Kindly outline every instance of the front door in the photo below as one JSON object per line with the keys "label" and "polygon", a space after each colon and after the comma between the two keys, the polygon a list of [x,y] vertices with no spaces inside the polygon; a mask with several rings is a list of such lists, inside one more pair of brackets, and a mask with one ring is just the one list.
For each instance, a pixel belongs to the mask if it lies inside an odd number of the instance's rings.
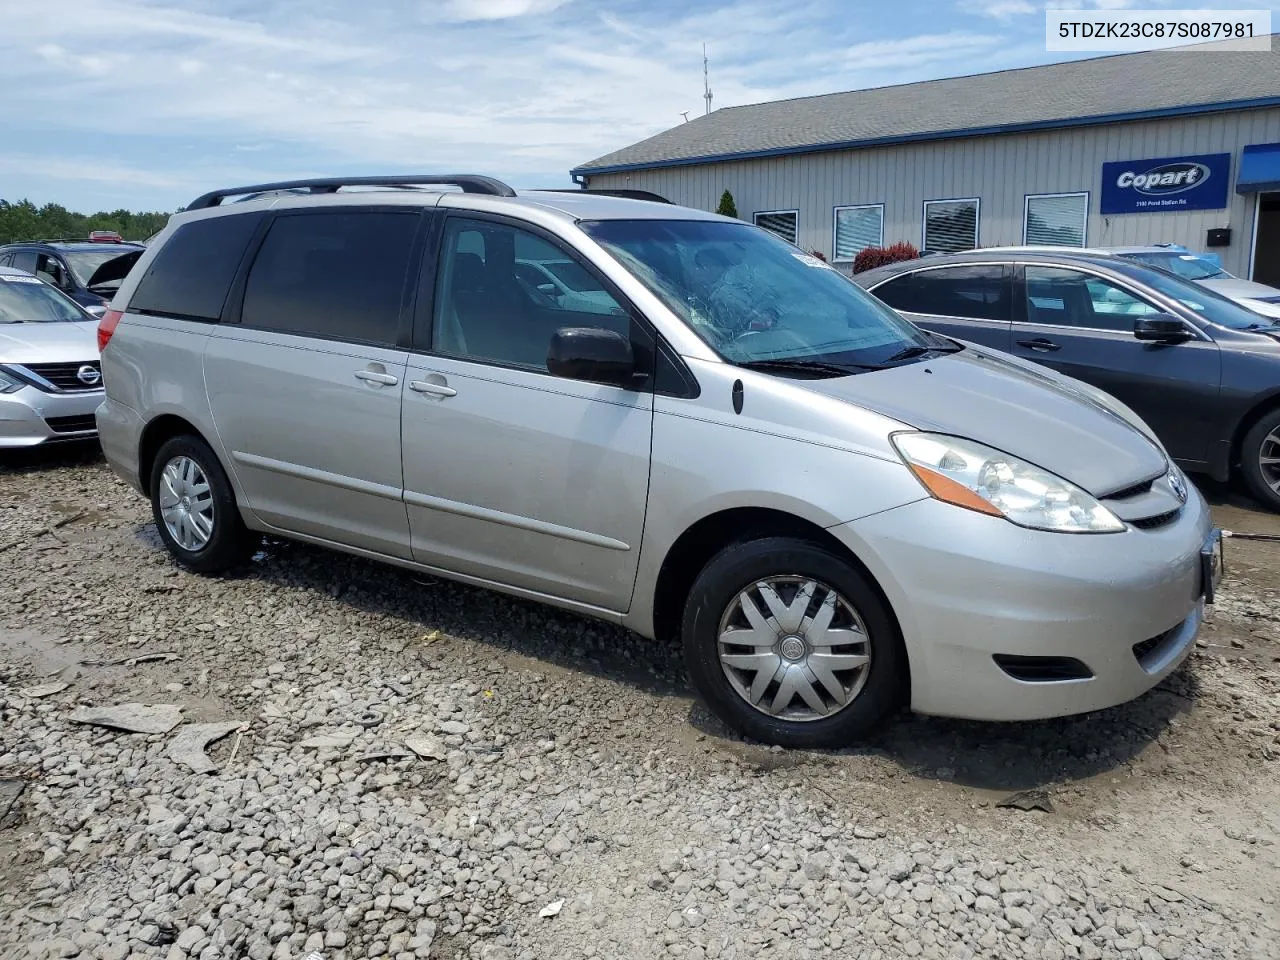
{"label": "front door", "polygon": [[1190,325],[1197,338],[1173,345],[1138,341],[1133,334],[1135,319],[1164,312],[1126,287],[1095,274],[1058,267],[1027,265],[1024,269],[1025,314],[1013,326],[1013,353],[1099,387],[1132,408],[1156,433],[1174,458],[1194,467],[1205,463],[1214,434],[1220,379],[1219,347]]}
{"label": "front door", "polygon": [[[547,371],[546,357],[553,333],[561,327],[601,326],[643,339],[629,312],[584,264],[552,239],[502,221],[449,217],[443,229],[434,294],[429,313],[419,312],[422,350],[410,353],[402,423],[405,494],[415,559],[424,564],[617,612],[628,610],[635,579],[647,498],[653,411],[651,378],[631,389],[554,377]],[[573,266],[573,284],[554,283],[547,274],[565,276]],[[650,355],[643,342],[636,342],[639,357]]]}
{"label": "front door", "polygon": [[414,243],[423,217],[417,212],[329,210],[283,213],[274,219],[246,277],[240,321],[212,326],[205,354],[206,387],[218,433],[251,509],[271,527],[407,559],[410,555],[400,459],[400,410],[408,352],[397,346],[403,322],[408,331],[408,291],[416,277]]}

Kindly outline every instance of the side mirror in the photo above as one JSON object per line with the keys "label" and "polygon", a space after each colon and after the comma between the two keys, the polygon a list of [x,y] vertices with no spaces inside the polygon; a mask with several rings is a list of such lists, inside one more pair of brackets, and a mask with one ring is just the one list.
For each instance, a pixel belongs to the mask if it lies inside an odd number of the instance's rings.
{"label": "side mirror", "polygon": [[547,369],[551,374],[571,379],[625,387],[630,385],[636,368],[630,340],[616,331],[595,327],[565,327],[556,331],[552,338],[547,357]]}
{"label": "side mirror", "polygon": [[1154,314],[1136,319],[1134,326],[1134,338],[1143,341],[1165,343],[1178,343],[1192,338],[1184,322],[1177,318],[1166,314]]}

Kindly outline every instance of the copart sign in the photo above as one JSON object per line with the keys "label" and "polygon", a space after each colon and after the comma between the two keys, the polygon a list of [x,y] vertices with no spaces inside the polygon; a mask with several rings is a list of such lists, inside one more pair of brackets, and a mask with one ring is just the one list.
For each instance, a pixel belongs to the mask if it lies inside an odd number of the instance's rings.
{"label": "copart sign", "polygon": [[1227,205],[1231,154],[1218,154],[1110,162],[1103,165],[1100,211],[1102,215],[1148,212],[1224,209]]}

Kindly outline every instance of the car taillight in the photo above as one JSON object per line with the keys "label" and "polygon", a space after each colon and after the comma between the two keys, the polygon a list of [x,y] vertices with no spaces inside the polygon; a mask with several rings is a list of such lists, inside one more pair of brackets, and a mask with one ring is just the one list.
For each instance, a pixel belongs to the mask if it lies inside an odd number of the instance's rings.
{"label": "car taillight", "polygon": [[116,329],[123,315],[122,311],[108,309],[102,316],[97,329],[97,341],[100,354],[104,350]]}

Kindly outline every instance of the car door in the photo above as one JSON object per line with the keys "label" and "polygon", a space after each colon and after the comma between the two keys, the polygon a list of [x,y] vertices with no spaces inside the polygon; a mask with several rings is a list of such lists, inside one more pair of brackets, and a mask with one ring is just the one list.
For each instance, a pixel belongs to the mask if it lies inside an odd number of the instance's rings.
{"label": "car door", "polygon": [[285,532],[302,534],[405,559],[410,557],[408,522],[404,507],[400,446],[400,409],[407,355],[401,341],[407,338],[424,220],[420,211],[401,208],[290,210],[271,219],[241,286],[240,302],[230,322],[214,327],[205,350],[205,380],[213,418],[250,507],[265,523]]}
{"label": "car door", "polygon": [[414,348],[409,357],[402,426],[405,492],[415,560],[449,571],[618,612],[627,611],[635,580],[648,488],[653,409],[651,377],[629,388],[566,379],[549,374],[546,359],[553,332],[562,327],[607,327],[631,337],[640,364],[651,363],[653,335],[589,269],[594,287],[569,299],[530,280],[521,263],[578,258],[549,236],[513,222],[470,216],[449,216],[442,225],[433,288],[420,293]]}
{"label": "car door", "polygon": [[1220,360],[1218,346],[1196,326],[1187,324],[1189,340],[1174,344],[1139,341],[1133,333],[1136,319],[1165,312],[1138,290],[1109,277],[1082,269],[1026,264],[1019,279],[1020,313],[1013,326],[1014,353],[1095,385],[1126,403],[1154,429],[1174,458],[1189,463],[1205,462],[1212,437],[1220,382]]}
{"label": "car door", "polygon": [[984,263],[922,268],[899,276],[870,289],[873,294],[920,326],[938,333],[1005,351],[1009,350],[1012,294],[1009,265]]}

